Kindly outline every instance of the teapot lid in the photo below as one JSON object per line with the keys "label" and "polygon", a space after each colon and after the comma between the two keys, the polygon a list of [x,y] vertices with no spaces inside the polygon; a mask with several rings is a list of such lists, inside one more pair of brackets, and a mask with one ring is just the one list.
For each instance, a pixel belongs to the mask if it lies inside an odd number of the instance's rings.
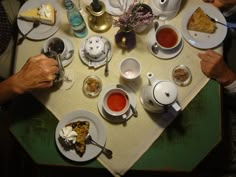
{"label": "teapot lid", "polygon": [[163,105],[167,105],[171,104],[176,101],[177,95],[177,89],[176,87],[172,82],[168,81],[161,81],[156,84],[154,89],[153,90],[153,95],[156,101]]}

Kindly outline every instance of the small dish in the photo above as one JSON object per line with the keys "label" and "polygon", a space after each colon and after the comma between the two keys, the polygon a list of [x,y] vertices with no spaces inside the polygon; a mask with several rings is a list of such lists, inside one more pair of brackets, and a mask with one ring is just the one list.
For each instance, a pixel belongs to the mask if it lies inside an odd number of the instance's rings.
{"label": "small dish", "polygon": [[106,38],[102,36],[100,36],[105,44],[109,44],[106,46],[108,46],[106,50],[109,53],[106,53],[100,57],[104,57],[101,59],[96,60],[98,61],[93,61],[86,57],[84,48],[85,46],[86,39],[81,43],[79,51],[79,55],[82,62],[86,65],[90,67],[97,68],[101,67],[101,66],[105,65],[106,61],[106,57],[108,57],[108,61],[110,61],[112,57],[112,47],[110,41]]}
{"label": "small dish", "polygon": [[[114,116],[107,114],[105,110],[103,108],[103,100],[106,93],[110,90],[115,88],[119,88],[117,86],[117,84],[111,84],[102,90],[98,98],[98,102],[97,103],[98,109],[102,117],[108,121],[114,123],[122,123],[128,120],[132,117],[133,113],[131,109],[128,110],[127,114],[127,118],[125,119],[121,116]],[[135,95],[132,90],[128,87],[124,85],[121,85],[122,89],[124,89],[128,94],[129,100],[131,105],[135,108],[136,108],[136,100]]]}
{"label": "small dish", "polygon": [[172,76],[173,80],[174,81],[176,85],[182,86],[186,86],[190,84],[192,79],[192,75],[190,69],[186,66],[181,64],[181,65],[176,66],[173,70],[172,72]]}
{"label": "small dish", "polygon": [[83,93],[88,97],[92,98],[98,96],[102,89],[102,83],[101,79],[97,76],[93,75],[89,75],[91,76],[86,77],[83,83]]}

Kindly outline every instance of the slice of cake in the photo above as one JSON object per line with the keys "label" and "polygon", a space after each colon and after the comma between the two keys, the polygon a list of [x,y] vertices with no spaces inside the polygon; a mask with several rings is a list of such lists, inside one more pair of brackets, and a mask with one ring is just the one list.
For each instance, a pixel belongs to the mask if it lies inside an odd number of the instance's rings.
{"label": "slice of cake", "polygon": [[90,125],[88,121],[76,121],[78,122],[74,122],[66,126],[72,126],[73,132],[74,130],[77,134],[75,145],[75,149],[77,153],[78,153],[80,157],[82,157],[86,150],[86,138],[89,132],[89,125]]}
{"label": "slice of cake", "polygon": [[55,24],[55,20],[56,16],[55,15],[56,11],[54,7],[49,3],[45,3],[47,4],[42,4],[40,7],[28,9],[24,11],[19,14],[19,18],[29,21],[33,21],[37,20],[44,24],[50,25],[54,25]]}
{"label": "slice of cake", "polygon": [[215,32],[216,28],[216,24],[209,19],[209,18],[199,6],[194,12],[190,18],[187,25],[187,29],[190,30],[202,32],[208,33],[212,33]]}

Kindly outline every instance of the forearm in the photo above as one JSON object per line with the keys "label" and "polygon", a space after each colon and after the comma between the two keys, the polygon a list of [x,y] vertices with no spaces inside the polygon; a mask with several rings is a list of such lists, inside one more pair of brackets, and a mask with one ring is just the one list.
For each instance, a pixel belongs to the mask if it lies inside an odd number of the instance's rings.
{"label": "forearm", "polygon": [[5,103],[15,97],[16,95],[24,93],[18,86],[17,83],[16,78],[17,77],[13,76],[9,78],[8,79],[1,82],[0,83],[0,105],[4,104]]}

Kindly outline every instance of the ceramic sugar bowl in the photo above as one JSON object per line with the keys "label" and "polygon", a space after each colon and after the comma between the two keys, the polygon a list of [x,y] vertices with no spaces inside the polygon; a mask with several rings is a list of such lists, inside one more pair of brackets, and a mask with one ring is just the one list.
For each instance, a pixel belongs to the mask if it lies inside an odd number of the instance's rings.
{"label": "ceramic sugar bowl", "polygon": [[154,113],[162,113],[166,111],[169,111],[175,115],[176,115],[181,111],[181,107],[180,106],[177,102],[177,96],[178,94],[176,86],[170,81],[166,80],[158,80],[154,75],[154,74],[149,72],[147,75],[148,81],[148,85],[144,86],[141,92],[141,94],[140,99],[143,106],[147,111]]}

